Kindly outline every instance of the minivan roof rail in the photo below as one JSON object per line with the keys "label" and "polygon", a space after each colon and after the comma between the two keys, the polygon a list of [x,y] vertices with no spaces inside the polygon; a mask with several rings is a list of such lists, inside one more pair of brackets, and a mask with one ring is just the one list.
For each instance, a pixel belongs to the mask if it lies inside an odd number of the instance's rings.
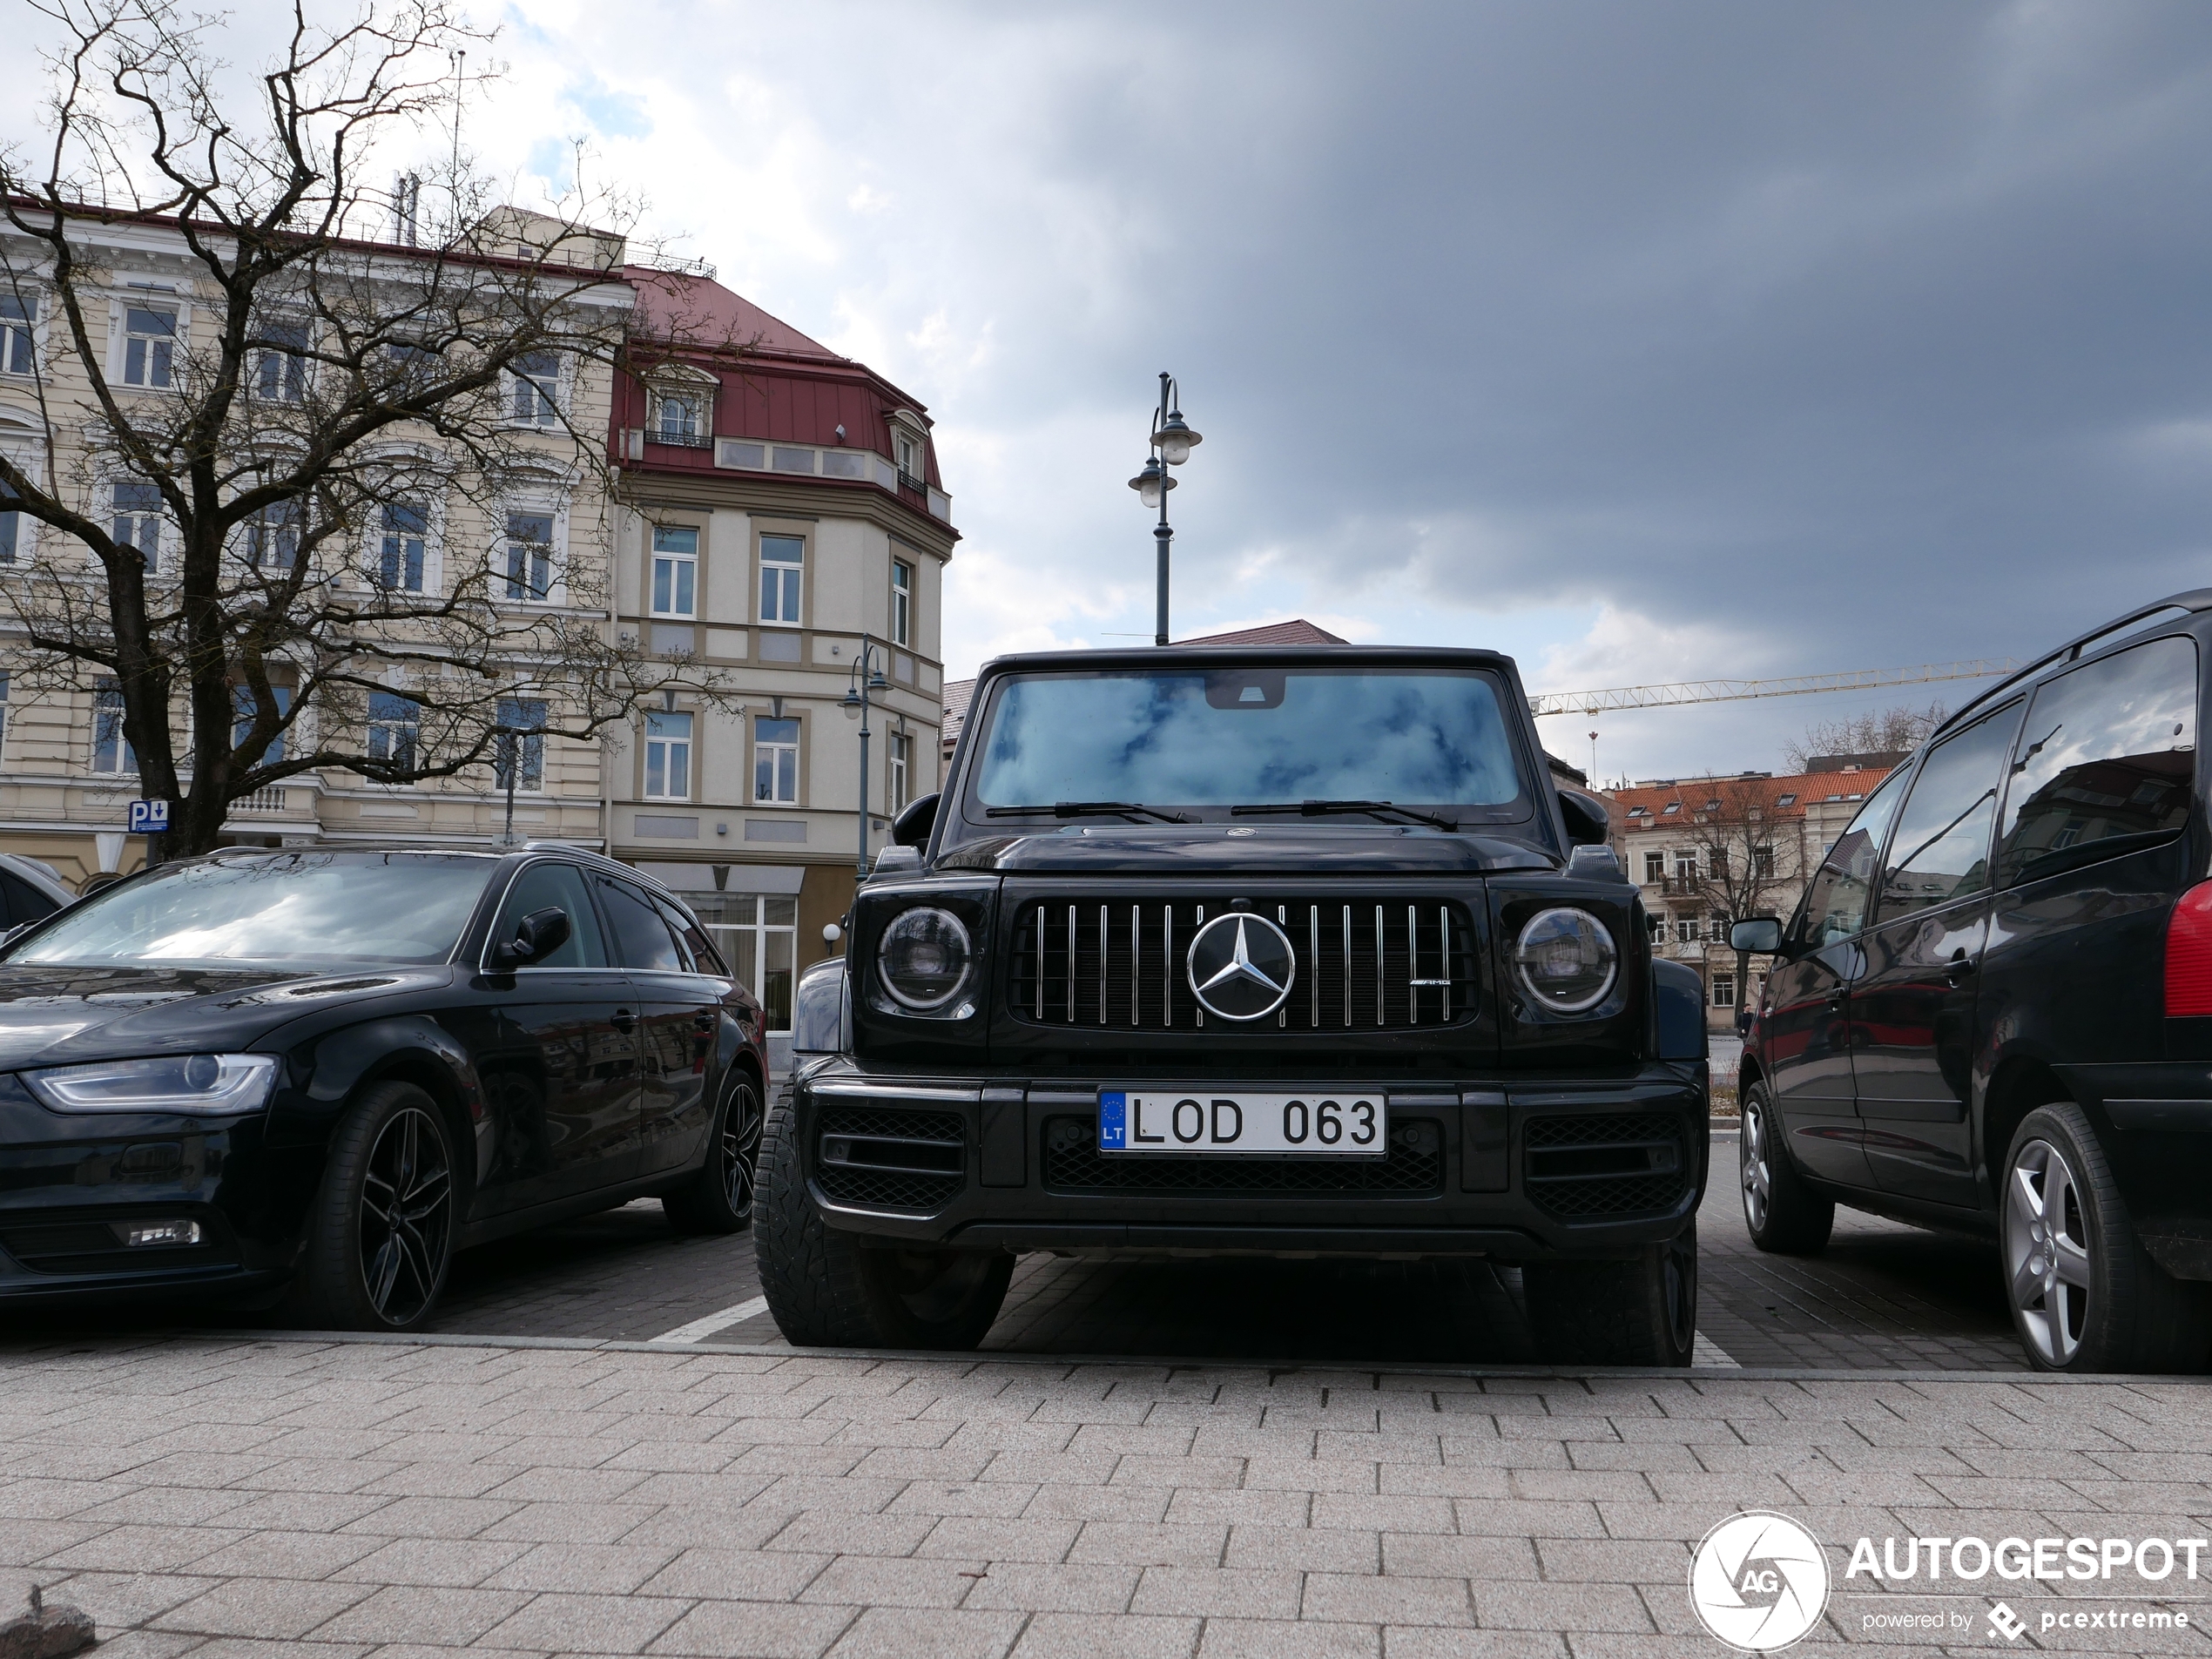
{"label": "minivan roof rail", "polygon": [[1946,728],[1957,725],[1963,716],[2056,662],[2076,659],[2089,644],[2167,610],[2181,610],[2195,612],[2212,610],[2212,588],[2187,590],[2139,607],[2107,623],[2079,636],[2032,662],[1967,702],[1943,723]]}

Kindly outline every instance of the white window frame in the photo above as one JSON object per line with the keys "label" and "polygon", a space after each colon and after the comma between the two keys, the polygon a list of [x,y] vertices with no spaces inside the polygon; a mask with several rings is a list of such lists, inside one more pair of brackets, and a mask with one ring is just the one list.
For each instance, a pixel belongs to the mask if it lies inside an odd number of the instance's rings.
{"label": "white window frame", "polygon": [[[184,296],[166,288],[126,289],[110,297],[110,347],[106,373],[111,385],[132,392],[153,394],[177,390],[179,369],[179,355],[190,339],[191,304]],[[129,346],[133,338],[157,340],[158,336],[132,334],[127,314],[132,309],[171,312],[174,317],[169,380],[165,387],[127,380]]]}
{"label": "white window frame", "polygon": [[[265,334],[276,328],[298,328],[302,341],[297,353],[266,344],[256,348],[248,384],[249,395],[258,402],[303,405],[313,388],[314,333],[312,319],[287,313],[280,313],[260,320],[255,331]],[[280,383],[286,377],[287,364],[297,366],[297,395],[290,395],[281,384],[274,394],[263,391],[263,382],[273,366]]]}
{"label": "white window frame", "polygon": [[[561,426],[563,411],[568,407],[569,353],[550,350],[524,354],[503,373],[502,388],[504,424],[529,430],[554,430]],[[525,361],[546,356],[554,358],[553,381],[550,390],[543,381],[523,372],[521,364]],[[523,387],[533,388],[528,412],[524,407]]]}
{"label": "white window frame", "polygon": [[1662,851],[1648,849],[1643,853],[1644,873],[1643,880],[1647,884],[1659,884],[1664,881],[1666,875],[1666,855]]}
{"label": "white window frame", "polygon": [[[542,698],[502,698],[496,711],[498,720],[506,721],[512,708],[519,717],[527,718],[534,705],[538,724],[536,732],[502,735],[514,737],[520,763],[516,785],[518,793],[543,793],[545,772],[545,737],[543,729],[550,717],[550,701]],[[495,742],[494,775],[496,787],[502,792],[506,788],[504,741]]]}
{"label": "white window frame", "polygon": [[[692,764],[698,722],[695,711],[677,710],[647,710],[643,725],[644,765],[641,798],[655,801],[688,801],[693,799],[695,769]],[[676,730],[657,734],[652,728],[657,720],[683,721],[680,734]],[[681,788],[671,790],[672,772],[681,768]]]}
{"label": "white window frame", "polygon": [[[647,383],[647,413],[644,436],[646,442],[673,443],[682,447],[711,449],[714,444],[714,428],[719,379],[710,374],[667,368]],[[671,403],[691,406],[693,414],[689,430],[673,437],[667,436],[663,411]]]}
{"label": "white window frame", "polygon": [[[138,774],[138,764],[135,751],[124,730],[125,707],[120,685],[103,676],[93,688],[91,759],[90,771],[97,776],[131,777]],[[102,765],[104,716],[111,713],[113,723],[111,732],[113,765]]]}
{"label": "white window frame", "polygon": [[[499,601],[509,603],[556,605],[566,604],[565,580],[569,506],[565,494],[556,496],[550,491],[519,491],[496,503],[497,525],[501,532],[494,558],[492,593]],[[543,595],[532,593],[526,579],[523,594],[510,593],[509,584],[513,579],[512,543],[509,535],[512,516],[519,515],[542,516],[550,519],[550,539],[548,543],[549,583]]]}
{"label": "white window frame", "polygon": [[[648,615],[658,619],[696,621],[699,615],[699,528],[695,526],[652,524],[648,540]],[[658,545],[663,533],[671,531],[691,536],[692,550],[664,550]],[[668,605],[662,604],[662,567],[668,567]],[[686,584],[689,589],[689,606],[678,605]]]}
{"label": "white window frame", "polygon": [[[765,625],[794,627],[805,625],[805,576],[811,537],[796,532],[772,530],[759,534],[760,579],[756,601],[759,621]],[[771,559],[767,550],[771,539],[795,541],[800,543],[800,558],[796,563]],[[796,614],[791,617],[768,614],[768,575],[772,570],[779,573],[777,590],[779,612],[787,610]],[[786,604],[786,590],[795,583],[797,597]]]}
{"label": "white window frame", "polygon": [[1710,997],[1711,1006],[1716,1008],[1733,1009],[1737,1004],[1735,976],[1731,974],[1718,974],[1713,976]]}
{"label": "white window frame", "polygon": [[[765,740],[760,735],[762,722],[777,717],[755,715],[752,736],[752,801],[754,806],[797,807],[801,790],[801,755],[805,737],[805,724],[793,716],[783,716],[780,720],[792,725],[793,735],[790,739]],[[761,768],[764,759],[769,764],[770,794],[761,794]],[[787,783],[790,793],[783,793]]]}
{"label": "white window frame", "polygon": [[1673,854],[1673,873],[1676,880],[1685,882],[1696,882],[1698,879],[1699,861],[1696,852],[1677,850]]}
{"label": "white window frame", "polygon": [[[371,759],[397,759],[404,769],[414,770],[421,761],[421,703],[401,686],[388,685],[371,692],[365,719],[367,750]],[[376,717],[374,698],[380,695],[400,698],[412,705],[415,711],[412,719]],[[408,734],[403,756],[389,734],[403,731]],[[379,757],[375,752],[380,728],[386,732],[386,753]]]}
{"label": "white window frame", "polygon": [[887,795],[891,814],[894,816],[911,802],[912,759],[914,741],[910,734],[895,731],[888,734],[888,776]]}
{"label": "white window frame", "polygon": [[[307,503],[299,497],[272,503],[243,523],[244,544],[239,554],[248,569],[263,574],[288,572],[295,567],[300,555],[300,542],[307,528]],[[273,531],[280,550],[285,530],[291,531],[292,546],[289,558],[273,559],[268,556]]]}
{"label": "white window frame", "polygon": [[[890,624],[892,644],[912,650],[913,615],[917,570],[914,562],[894,556],[891,563]],[[906,578],[903,583],[900,581],[902,574]]]}
{"label": "white window frame", "polygon": [[1694,944],[1701,942],[1702,927],[1698,918],[1694,914],[1677,915],[1675,920],[1676,942],[1679,944]]}
{"label": "white window frame", "polygon": [[[368,567],[364,572],[372,592],[396,594],[433,594],[439,590],[436,571],[439,541],[439,515],[435,506],[428,502],[400,499],[379,504],[371,532],[373,558],[364,562]],[[388,587],[382,579],[387,543],[395,534],[385,523],[385,513],[394,509],[421,512],[422,518],[420,537],[421,543],[421,585],[412,589],[401,583]],[[403,579],[406,572],[405,543],[408,538],[403,531],[398,533],[401,540],[399,573]]]}
{"label": "white window frame", "polygon": [[[129,540],[132,548],[145,556],[148,574],[159,575],[172,539],[166,513],[166,502],[159,500],[158,487],[144,479],[126,478],[111,482],[105,488],[108,498],[106,523],[111,538],[121,521],[127,516],[134,522]],[[125,489],[156,491],[154,546],[150,555],[141,542],[147,516],[143,503],[135,503],[126,515],[118,493]]]}
{"label": "white window frame", "polygon": [[[44,326],[48,314],[44,291],[24,284],[12,287],[0,280],[0,301],[19,303],[30,314],[26,319],[0,318],[0,377],[34,379],[44,357]],[[19,357],[28,359],[22,368],[16,367]]]}
{"label": "white window frame", "polygon": [[11,672],[0,669],[0,767],[3,767],[8,725],[9,700],[11,689]]}

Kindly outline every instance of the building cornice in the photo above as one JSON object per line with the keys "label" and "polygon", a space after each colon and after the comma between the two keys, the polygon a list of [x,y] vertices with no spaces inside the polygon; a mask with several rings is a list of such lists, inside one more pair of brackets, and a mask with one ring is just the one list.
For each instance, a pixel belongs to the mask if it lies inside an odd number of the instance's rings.
{"label": "building cornice", "polygon": [[783,482],[766,475],[654,469],[650,463],[627,463],[619,469],[617,498],[622,505],[644,512],[654,507],[740,509],[757,516],[817,518],[827,514],[864,519],[913,548],[948,562],[961,535],[955,529],[932,518],[873,482],[817,478],[804,483]]}

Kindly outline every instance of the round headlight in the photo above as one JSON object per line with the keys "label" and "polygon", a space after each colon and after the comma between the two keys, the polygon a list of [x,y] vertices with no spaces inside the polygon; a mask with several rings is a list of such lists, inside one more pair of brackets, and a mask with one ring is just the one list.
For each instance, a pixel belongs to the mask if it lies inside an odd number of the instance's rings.
{"label": "round headlight", "polygon": [[932,1011],[951,1001],[968,981],[973,958],[971,941],[964,925],[953,914],[935,907],[919,907],[901,913],[884,931],[878,949],[878,971],[886,992],[901,1006],[919,1011]]}
{"label": "round headlight", "polygon": [[1523,985],[1544,1008],[1559,1013],[1581,1013],[1601,1002],[1613,987],[1617,973],[1618,954],[1609,932],[1595,916],[1575,907],[1555,907],[1541,912],[1522,928],[1514,948],[1514,961]]}

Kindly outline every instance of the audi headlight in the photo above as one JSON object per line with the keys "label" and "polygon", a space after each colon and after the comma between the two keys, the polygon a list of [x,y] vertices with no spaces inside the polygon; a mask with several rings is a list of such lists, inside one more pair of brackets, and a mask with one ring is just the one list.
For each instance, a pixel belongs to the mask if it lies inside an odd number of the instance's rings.
{"label": "audi headlight", "polygon": [[1541,911],[1523,927],[1514,947],[1514,960],[1523,986],[1542,1008],[1556,1013],[1581,1013],[1595,1006],[1608,994],[1617,976],[1618,953],[1608,930],[1597,918],[1582,909],[1561,907]]}
{"label": "audi headlight", "polygon": [[903,912],[884,929],[877,950],[879,976],[886,991],[901,1007],[918,1013],[934,1012],[951,1001],[967,984],[971,973],[974,954],[969,934],[959,919],[944,909],[918,907]]}
{"label": "audi headlight", "polygon": [[276,1078],[277,1059],[271,1055],[197,1054],[189,1055],[106,1062],[32,1070],[22,1074],[24,1082],[42,1103],[55,1110],[76,1113],[176,1113],[212,1116],[257,1111],[267,1103]]}

